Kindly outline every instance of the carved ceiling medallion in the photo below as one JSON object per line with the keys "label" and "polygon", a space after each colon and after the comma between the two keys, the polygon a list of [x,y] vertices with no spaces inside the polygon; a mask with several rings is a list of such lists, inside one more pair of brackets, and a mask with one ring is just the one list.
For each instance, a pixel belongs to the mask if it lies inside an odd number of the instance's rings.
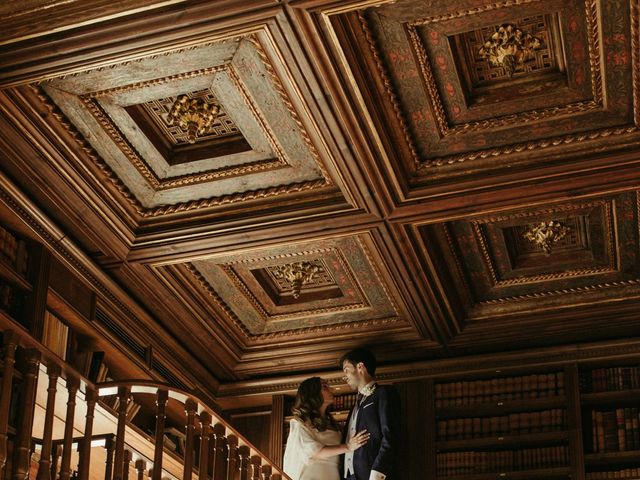
{"label": "carved ceiling medallion", "polygon": [[570,228],[557,221],[552,220],[547,222],[541,222],[536,224],[530,225],[523,235],[525,238],[534,243],[548,255],[552,254],[552,246],[557,242],[563,238],[570,232]]}
{"label": "carved ceiling medallion", "polygon": [[311,283],[316,275],[324,272],[324,268],[316,262],[313,263],[305,261],[303,262],[298,262],[276,266],[270,269],[272,273],[277,280],[284,280],[289,283],[292,290],[292,295],[294,299],[299,298],[304,285]]}
{"label": "carved ceiling medallion", "polygon": [[488,60],[492,65],[503,67],[508,76],[512,77],[515,72],[518,65],[524,65],[527,60],[534,58],[534,51],[540,48],[542,45],[541,39],[529,33],[518,28],[513,24],[502,24],[494,33],[490,38],[488,38],[478,52],[481,57]]}
{"label": "carved ceiling medallion", "polygon": [[190,98],[186,95],[179,95],[168,114],[171,124],[180,126],[188,134],[188,142],[192,144],[196,142],[196,137],[206,135],[212,126],[220,111],[220,107],[214,104],[210,104],[199,98]]}

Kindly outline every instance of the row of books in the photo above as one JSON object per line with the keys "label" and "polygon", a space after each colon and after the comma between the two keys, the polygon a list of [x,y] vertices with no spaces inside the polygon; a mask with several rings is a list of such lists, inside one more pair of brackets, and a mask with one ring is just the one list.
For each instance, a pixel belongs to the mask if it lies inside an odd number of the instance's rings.
{"label": "row of books", "polygon": [[69,327],[51,312],[45,310],[42,344],[58,356],[63,360],[66,360],[67,355],[69,332]]}
{"label": "row of books", "polygon": [[630,389],[640,389],[640,366],[634,366],[632,367],[624,367],[602,368],[581,372],[580,377],[580,390],[584,393],[593,393],[609,391],[618,391]]}
{"label": "row of books", "polygon": [[547,468],[562,467],[567,465],[569,460],[568,448],[564,446],[531,449],[499,451],[476,451],[443,453],[437,455],[437,475],[450,475],[469,474],[496,473],[508,471],[516,471]]}
{"label": "row of books", "polygon": [[462,418],[438,421],[438,440],[452,440],[487,437],[492,436],[515,435],[562,430],[566,428],[567,422],[566,409],[553,409],[551,410],[515,413],[503,416],[489,417]]}
{"label": "row of books", "polygon": [[449,383],[435,384],[436,407],[457,406],[487,402],[524,399],[564,395],[564,375],[562,371],[553,373],[529,375],[514,377],[495,378],[486,380],[453,382]]}
{"label": "row of books", "polygon": [[23,276],[26,276],[28,264],[28,253],[26,248],[26,244],[23,240],[19,240],[10,232],[6,229],[0,226],[0,257],[7,263],[19,274]]}
{"label": "row of books", "polygon": [[594,453],[640,450],[640,417],[638,408],[619,408],[614,410],[604,411],[592,410],[591,414],[592,426],[592,447]]}
{"label": "row of books", "polygon": [[621,479],[640,479],[640,468],[631,468],[617,471],[597,472],[590,472],[586,474],[586,479],[589,480]]}
{"label": "row of books", "polygon": [[354,394],[349,394],[337,396],[334,397],[333,408],[335,410],[349,410],[355,405],[357,397],[357,393],[352,393]]}
{"label": "row of books", "polygon": [[20,321],[22,315],[26,297],[22,292],[0,278],[0,310],[5,311],[8,315],[16,320]]}

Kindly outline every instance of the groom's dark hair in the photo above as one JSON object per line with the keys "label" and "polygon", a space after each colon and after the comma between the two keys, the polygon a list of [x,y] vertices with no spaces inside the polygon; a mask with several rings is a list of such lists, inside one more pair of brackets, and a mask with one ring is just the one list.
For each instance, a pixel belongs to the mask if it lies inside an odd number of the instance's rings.
{"label": "groom's dark hair", "polygon": [[375,376],[376,366],[377,365],[375,356],[370,350],[363,348],[358,348],[348,352],[341,357],[340,362],[340,368],[342,368],[345,361],[349,362],[355,366],[359,363],[362,362],[367,370],[368,374],[373,377]]}

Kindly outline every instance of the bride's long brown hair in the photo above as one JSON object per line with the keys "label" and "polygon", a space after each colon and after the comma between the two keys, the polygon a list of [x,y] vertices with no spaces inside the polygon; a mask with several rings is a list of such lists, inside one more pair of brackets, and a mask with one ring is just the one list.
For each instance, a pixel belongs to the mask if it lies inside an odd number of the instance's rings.
{"label": "bride's long brown hair", "polygon": [[305,423],[310,425],[319,431],[323,431],[327,429],[339,430],[336,424],[329,414],[327,409],[324,416],[321,415],[320,408],[323,402],[322,391],[323,385],[320,377],[311,377],[302,382],[298,389],[295,402],[292,410],[294,417]]}

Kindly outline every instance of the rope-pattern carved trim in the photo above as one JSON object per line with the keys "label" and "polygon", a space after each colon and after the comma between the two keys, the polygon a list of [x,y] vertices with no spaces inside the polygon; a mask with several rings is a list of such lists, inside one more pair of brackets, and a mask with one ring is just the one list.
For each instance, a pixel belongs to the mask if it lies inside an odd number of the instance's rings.
{"label": "rope-pattern carved trim", "polygon": [[219,265],[220,268],[228,275],[232,282],[257,311],[263,321],[267,322],[278,321],[299,317],[305,315],[315,315],[354,310],[370,307],[367,303],[360,302],[341,306],[301,310],[294,313],[271,315],[267,312],[262,305],[236,273],[229,265]]}
{"label": "rope-pattern carved trim", "polygon": [[223,71],[228,69],[228,64],[216,65],[218,66],[204,68],[188,72],[181,73],[160,78],[135,83],[98,91],[88,93],[81,96],[84,97],[94,99],[100,97],[124,93],[152,86],[160,85],[174,81],[191,79],[200,76],[204,76]]}
{"label": "rope-pattern carved trim", "polygon": [[421,170],[445,165],[508,155],[571,144],[602,138],[628,135],[639,132],[640,128],[634,125],[598,130],[576,134],[571,134],[559,137],[530,142],[526,142],[514,144],[503,147],[489,149],[425,160],[420,166]]}
{"label": "rope-pattern carved trim", "polygon": [[240,202],[268,198],[284,194],[297,193],[326,187],[327,183],[324,179],[272,187],[245,192],[225,195],[208,199],[202,199],[171,205],[155,207],[150,209],[144,207],[112,169],[78,131],[46,93],[39,87],[35,85],[29,85],[35,92],[54,117],[76,141],[88,158],[92,160],[106,178],[118,191],[122,197],[134,208],[135,212],[144,218],[156,217],[171,214],[197,210],[202,208],[215,207]]}
{"label": "rope-pattern carved trim", "polygon": [[636,286],[640,284],[640,278],[635,279],[600,283],[600,284],[569,288],[521,295],[505,297],[493,300],[487,300],[478,302],[478,305],[493,305],[520,301],[533,300],[553,296],[564,295],[574,293],[585,293],[608,288]]}
{"label": "rope-pattern carved trim", "polygon": [[280,78],[275,71],[263,46],[255,35],[251,35],[245,38],[252,43],[271,80],[274,87],[295,123],[317,166],[328,185],[332,185],[332,180],[322,161],[318,152],[287,93]]}
{"label": "rope-pattern carved trim", "polygon": [[634,122],[637,127],[640,127],[640,2],[637,0],[630,0],[631,26],[631,44],[632,66],[632,82],[633,96],[634,118]]}
{"label": "rope-pattern carved trim", "polygon": [[102,158],[63,113],[44,91],[41,87],[31,84],[30,87],[35,93],[52,115],[56,119],[69,135],[73,137],[82,150],[106,178],[116,189],[121,196],[132,206],[137,214],[142,215],[145,210],[142,205],[106,162]]}
{"label": "rope-pattern carved trim", "polygon": [[[136,150],[95,99],[87,95],[79,97],[87,109],[94,117],[135,168],[155,191],[158,191],[198,184],[220,179],[247,175],[263,171],[273,170],[288,165],[280,148],[266,124],[239,83],[238,87],[242,91],[245,103],[257,117],[266,136],[276,153],[277,159],[260,160],[249,162],[239,166],[222,167],[198,173],[169,177],[165,179],[159,178],[150,166]],[[145,88],[149,82],[139,82],[134,88]],[[233,70],[229,68],[230,77],[236,80]],[[158,79],[159,83],[165,79]],[[122,87],[128,88],[133,86]]]}
{"label": "rope-pattern carved trim", "polygon": [[231,194],[212,198],[196,200],[178,204],[157,207],[144,212],[143,217],[155,217],[169,214],[182,213],[209,207],[216,207],[246,201],[268,198],[284,194],[297,193],[321,188],[326,186],[325,179],[319,180],[272,187],[239,193]]}
{"label": "rope-pattern carved trim", "polygon": [[[537,110],[454,126],[450,126],[435,82],[427,54],[416,30],[417,26],[453,19],[506,7],[531,3],[540,0],[510,0],[452,13],[423,19],[408,23],[407,28],[410,40],[417,53],[418,63],[423,76],[438,128],[441,136],[455,135],[512,125],[514,121],[524,123],[549,118],[591,111],[602,107],[602,83],[599,50],[599,36],[597,18],[597,6],[595,0],[587,0],[585,4],[588,34],[589,59],[592,77],[592,89],[593,99],[589,101],[577,102],[568,105]],[[373,35],[363,12],[359,10],[358,18],[379,72],[384,86],[417,169],[423,169],[485,158],[494,157],[597,138],[636,132],[635,128],[614,128],[542,140],[527,142],[490,149],[464,153],[423,160],[419,158],[413,136],[407,124],[396,92]]]}
{"label": "rope-pattern carved trim", "polygon": [[603,98],[602,93],[602,84],[600,58],[597,0],[586,0],[586,17],[588,41],[587,40],[592,81],[592,90],[593,100],[597,105],[602,105]]}
{"label": "rope-pattern carved trim", "polygon": [[238,328],[244,337],[253,341],[270,340],[270,339],[304,335],[316,333],[331,333],[349,330],[355,330],[367,327],[380,326],[396,324],[406,324],[405,321],[397,317],[356,322],[352,322],[297,329],[266,333],[255,335],[251,333],[230,308],[218,295],[201,273],[190,263],[186,263],[185,267],[198,281],[205,290],[224,311]]}
{"label": "rope-pattern carved trim", "polygon": [[[612,206],[611,202],[602,201],[600,202],[592,202],[592,204],[603,207],[604,211],[606,227],[609,236],[607,244],[608,250],[609,265],[600,267],[595,267],[576,269],[553,273],[509,279],[499,279],[494,264],[488,250],[488,243],[485,233],[481,227],[481,222],[473,221],[471,223],[485,263],[490,274],[494,287],[502,287],[526,284],[547,280],[552,280],[605,273],[611,273],[616,271],[616,266],[614,228],[612,224]],[[585,205],[577,205],[567,210],[579,210],[585,208],[589,208]],[[539,216],[538,212],[530,212],[527,216]],[[507,216],[507,220],[515,217]]]}
{"label": "rope-pattern carved trim", "polygon": [[466,16],[474,15],[485,12],[504,8],[538,2],[541,0],[506,0],[501,2],[497,2],[454,12],[447,14],[434,16],[414,21],[409,24],[412,26],[418,26],[465,17]]}
{"label": "rope-pattern carved trim", "polygon": [[388,74],[387,69],[381,57],[380,52],[367,21],[363,11],[359,10],[357,14],[361,27],[363,33],[368,44],[376,65],[380,74],[381,79],[396,117],[404,136],[405,143],[410,153],[414,168],[418,169],[422,163],[418,153],[412,136],[407,125],[397,94]]}

